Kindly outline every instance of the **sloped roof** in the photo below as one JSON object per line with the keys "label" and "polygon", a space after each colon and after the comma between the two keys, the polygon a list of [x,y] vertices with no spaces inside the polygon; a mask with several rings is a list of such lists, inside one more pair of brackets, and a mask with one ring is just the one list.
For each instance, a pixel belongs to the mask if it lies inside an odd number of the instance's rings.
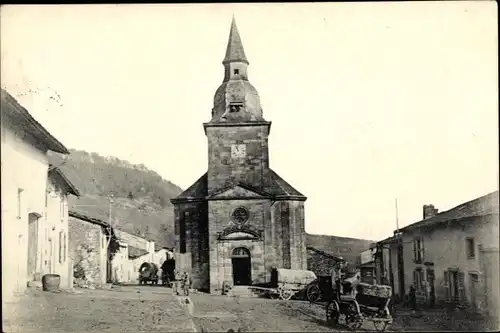
{"label": "sloped roof", "polygon": [[69,150],[59,141],[53,136],[38,122],[33,118],[26,108],[25,108],[12,96],[4,89],[1,89],[1,111],[2,117],[7,117],[12,120],[12,123],[19,127],[24,129],[26,133],[30,135],[38,142],[42,144],[46,149],[63,154],[69,154]]}
{"label": "sloped roof", "polygon": [[431,217],[409,225],[399,230],[402,232],[425,227],[433,226],[441,223],[461,220],[474,217],[478,217],[493,214],[499,214],[499,192],[496,191],[483,196],[459,205],[447,211],[435,215]]}
{"label": "sloped roof", "polygon": [[49,176],[60,180],[65,186],[68,193],[72,194],[76,196],[80,196],[80,194],[76,187],[73,184],[64,174],[60,168],[49,165]]}
{"label": "sloped roof", "polygon": [[227,46],[226,53],[223,63],[227,63],[235,61],[243,62],[248,64],[248,61],[246,57],[242,43],[236,24],[235,18],[233,17],[231,25],[230,33]]}
{"label": "sloped roof", "polygon": [[[256,187],[250,184],[238,183],[245,187],[252,188],[258,192],[265,194],[273,198],[280,199],[289,199],[306,200],[307,198],[301,193],[294,188],[277,174],[274,170],[268,169],[264,176],[264,183],[263,187],[256,188]],[[207,173],[203,174],[196,182],[174,199],[170,199],[173,203],[194,200],[204,200],[211,194],[220,192],[224,188],[217,189],[209,194],[208,191],[208,180]],[[234,184],[228,187],[236,185]]]}
{"label": "sloped roof", "polygon": [[138,258],[148,253],[148,251],[132,246],[129,245],[128,248],[128,257],[133,259]]}
{"label": "sloped roof", "polygon": [[109,227],[110,226],[109,223],[106,222],[95,218],[90,217],[84,214],[71,210],[70,210],[68,214],[69,216],[80,220],[99,225],[105,228]]}

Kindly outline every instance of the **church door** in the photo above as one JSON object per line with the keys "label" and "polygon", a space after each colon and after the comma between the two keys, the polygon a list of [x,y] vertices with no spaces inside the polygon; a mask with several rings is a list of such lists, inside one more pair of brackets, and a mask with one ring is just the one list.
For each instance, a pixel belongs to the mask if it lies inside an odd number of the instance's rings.
{"label": "church door", "polygon": [[233,249],[232,258],[233,282],[235,286],[238,285],[251,285],[251,259],[249,250],[240,246],[239,248]]}

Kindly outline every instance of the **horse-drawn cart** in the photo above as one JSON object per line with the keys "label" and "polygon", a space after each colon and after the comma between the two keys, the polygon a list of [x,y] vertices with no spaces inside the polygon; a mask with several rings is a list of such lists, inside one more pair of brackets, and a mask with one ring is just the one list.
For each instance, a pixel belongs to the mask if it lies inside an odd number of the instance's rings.
{"label": "horse-drawn cart", "polygon": [[347,326],[353,330],[360,328],[364,321],[372,321],[377,331],[385,331],[387,327],[391,324],[393,319],[389,310],[389,305],[392,293],[391,287],[383,285],[372,285],[364,283],[359,283],[356,287],[357,291],[354,296],[350,295],[341,295],[336,297],[332,297],[332,300],[326,303],[326,317],[328,325],[335,326],[339,324],[342,316]]}
{"label": "horse-drawn cart", "polygon": [[281,269],[276,269],[273,273],[272,281],[270,287],[251,286],[250,288],[256,291],[259,291],[267,295],[271,298],[285,300],[289,300],[298,293],[305,290],[311,283],[317,279],[316,275],[313,271],[303,270]]}

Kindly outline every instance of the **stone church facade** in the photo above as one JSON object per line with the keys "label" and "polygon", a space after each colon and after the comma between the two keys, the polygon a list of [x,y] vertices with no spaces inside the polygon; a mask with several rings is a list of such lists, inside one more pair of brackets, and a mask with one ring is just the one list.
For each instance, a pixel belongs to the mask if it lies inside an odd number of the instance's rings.
{"label": "stone church facade", "polygon": [[243,48],[236,24],[233,18],[225,57],[223,61],[225,72],[223,81],[215,94],[211,120],[203,125],[208,141],[208,171],[191,186],[177,197],[171,200],[174,206],[175,222],[176,252],[188,259],[180,269],[190,271],[194,288],[213,291],[221,290],[224,280],[239,286],[270,283],[272,268],[307,269],[306,236],[304,225],[304,203],[307,198],[295,189],[270,168],[268,142],[271,123],[264,119],[258,93],[248,80],[247,68],[249,64]]}

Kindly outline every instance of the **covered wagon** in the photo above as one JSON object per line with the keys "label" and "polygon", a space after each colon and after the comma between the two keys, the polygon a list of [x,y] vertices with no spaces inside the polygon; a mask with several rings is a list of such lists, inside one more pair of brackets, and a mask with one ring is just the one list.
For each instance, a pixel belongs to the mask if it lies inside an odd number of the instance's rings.
{"label": "covered wagon", "polygon": [[147,282],[151,282],[153,284],[157,284],[158,282],[158,268],[156,264],[154,263],[149,262],[145,262],[140,266],[139,271],[139,284],[143,284],[141,283],[147,284]]}
{"label": "covered wagon", "polygon": [[283,300],[288,300],[301,291],[305,290],[311,283],[318,279],[314,272],[306,270],[302,270],[284,269],[280,268],[272,271],[270,288],[256,287],[250,287],[253,289],[257,289],[263,291],[272,298],[276,298],[278,297]]}

